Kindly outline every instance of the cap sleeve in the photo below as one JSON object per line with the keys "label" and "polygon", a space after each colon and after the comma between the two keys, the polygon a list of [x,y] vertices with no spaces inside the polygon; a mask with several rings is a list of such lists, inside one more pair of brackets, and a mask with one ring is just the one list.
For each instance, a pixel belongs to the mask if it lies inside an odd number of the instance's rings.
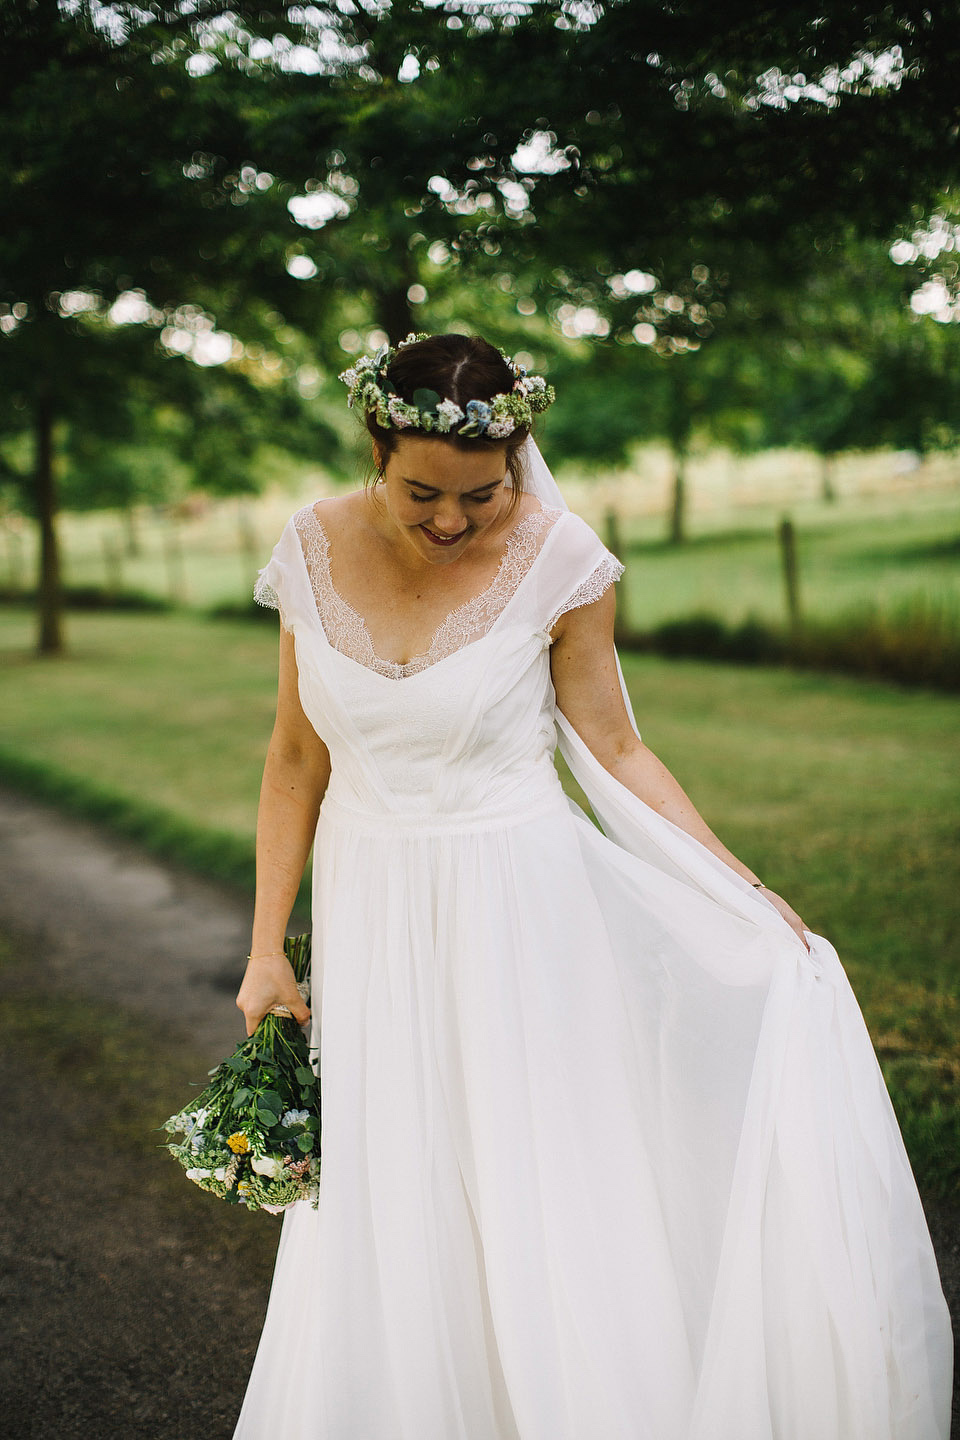
{"label": "cap sleeve", "polygon": [[573,512],[564,512],[559,516],[545,545],[543,561],[532,577],[535,581],[533,602],[536,609],[536,624],[549,631],[561,616],[571,610],[595,602],[624,572],[624,566],[605,546],[588,524]]}
{"label": "cap sleeve", "polygon": [[268,562],[259,572],[252,592],[258,604],[278,611],[283,629],[289,633],[294,633],[298,622],[307,623],[309,616],[308,598],[313,599],[307,580],[301,545],[295,522],[297,517],[293,516],[286,524]]}
{"label": "cap sleeve", "polygon": [[562,615],[572,610],[592,603],[600,598],[612,584],[619,580],[624,573],[625,567],[611,552],[604,550],[604,554],[597,561],[590,573],[564,602],[553,616],[548,629],[552,627]]}

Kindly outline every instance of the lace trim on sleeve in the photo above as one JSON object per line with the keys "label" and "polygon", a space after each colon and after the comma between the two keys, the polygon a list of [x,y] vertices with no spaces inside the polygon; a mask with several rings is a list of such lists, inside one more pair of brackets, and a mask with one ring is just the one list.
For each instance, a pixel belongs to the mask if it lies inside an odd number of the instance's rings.
{"label": "lace trim on sleeve", "polygon": [[625,570],[624,565],[611,554],[606,554],[588,577],[583,581],[555,614],[546,628],[550,631],[560,618],[569,611],[592,603],[599,599],[611,585],[620,579]]}
{"label": "lace trim on sleeve", "polygon": [[265,608],[271,608],[278,611],[282,629],[288,633],[293,633],[292,627],[288,622],[278,593],[274,586],[269,583],[261,572],[256,580],[253,593],[254,598],[257,603]]}

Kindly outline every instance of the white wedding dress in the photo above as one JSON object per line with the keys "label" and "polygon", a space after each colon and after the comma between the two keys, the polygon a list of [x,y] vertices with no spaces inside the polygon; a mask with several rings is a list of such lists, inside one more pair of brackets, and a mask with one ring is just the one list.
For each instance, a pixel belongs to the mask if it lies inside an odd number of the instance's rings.
{"label": "white wedding dress", "polygon": [[[289,521],[256,588],[295,637],[301,704],[333,758],[313,851],[314,1038],[320,1049],[323,1119],[320,1209],[298,1205],[285,1215],[269,1309],[235,1440],[947,1440],[951,1373],[951,1328],[920,1200],[867,1031],[833,947],[812,935],[810,954],[770,904],[707,851],[612,780],[554,708],[548,633],[562,612],[597,598],[622,569],[578,516],[548,507],[517,524],[492,587],[446,620],[427,655],[403,667],[378,660],[362,621],[333,590],[321,501]],[[565,799],[553,764],[560,743],[605,832]]]}

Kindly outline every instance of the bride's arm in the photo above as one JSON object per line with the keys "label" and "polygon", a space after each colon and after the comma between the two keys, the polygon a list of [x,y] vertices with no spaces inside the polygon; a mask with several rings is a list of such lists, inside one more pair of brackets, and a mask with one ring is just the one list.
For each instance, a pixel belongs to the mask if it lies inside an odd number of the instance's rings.
{"label": "bride's arm", "polygon": [[[709,828],[675,778],[650,749],[637,737],[626,712],[616,666],[613,638],[615,595],[611,587],[597,602],[566,612],[554,629],[550,664],[559,709],[583,740],[601,765],[639,799],[694,837],[744,879],[754,884],[759,878],[728,849]],[[761,892],[772,902],[805,943],[803,921],[782,898],[765,887]]]}
{"label": "bride's arm", "polygon": [[263,772],[256,828],[256,895],[250,956],[236,1003],[245,1015],[247,1034],[251,1034],[272,1004],[285,1003],[302,1024],[309,1018],[309,1012],[298,994],[291,966],[282,952],[284,935],[316,829],[318,811],[330,777],[330,755],[304,713],[299,698],[293,636],[281,630],[277,713]]}

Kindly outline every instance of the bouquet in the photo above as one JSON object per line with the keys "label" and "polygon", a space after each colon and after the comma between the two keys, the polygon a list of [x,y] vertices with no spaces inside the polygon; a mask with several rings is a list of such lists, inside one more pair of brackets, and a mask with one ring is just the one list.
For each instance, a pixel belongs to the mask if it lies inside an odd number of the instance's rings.
{"label": "bouquet", "polygon": [[[162,1128],[176,1138],[165,1146],[186,1170],[187,1178],[231,1203],[276,1214],[302,1199],[318,1205],[320,1160],[320,1090],[308,1043],[295,1019],[267,1013],[252,1036],[241,1042],[230,1056],[209,1072],[212,1081],[189,1105],[166,1121]],[[307,988],[311,946],[310,934],[287,938],[283,943],[302,994]]]}

